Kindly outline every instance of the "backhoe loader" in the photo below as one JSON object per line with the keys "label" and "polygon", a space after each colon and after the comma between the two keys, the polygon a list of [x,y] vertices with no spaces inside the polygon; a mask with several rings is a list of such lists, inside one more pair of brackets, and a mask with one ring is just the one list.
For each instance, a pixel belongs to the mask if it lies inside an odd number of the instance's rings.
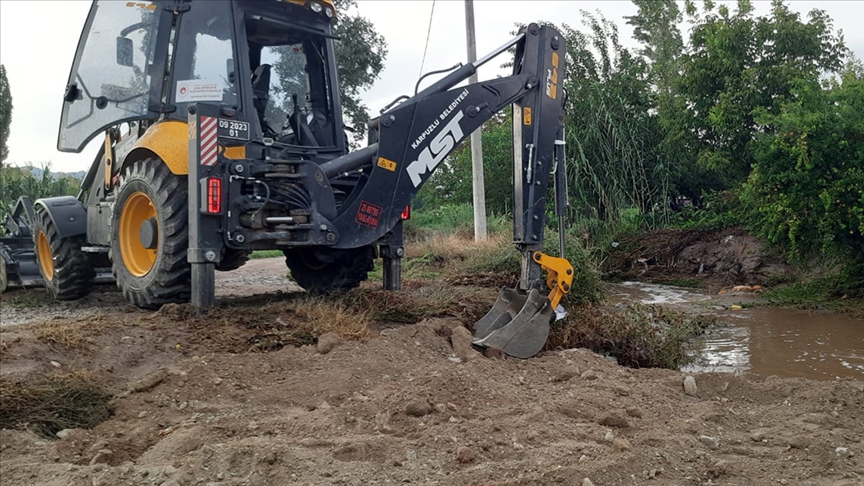
{"label": "backhoe loader", "polygon": [[[476,324],[476,346],[499,348],[509,355],[527,359],[543,349],[558,301],[570,290],[574,271],[563,255],[542,254],[549,182],[553,177],[556,212],[562,226],[566,200],[563,130],[565,39],[555,29],[530,23],[508,42],[481,59],[447,70],[426,88],[396,99],[369,123],[368,147],[351,152],[346,136],[332,31],[337,15],[332,0],[170,0],[132,1],[94,0],[85,24],[65,91],[58,138],[58,151],[80,153],[93,138],[104,139],[77,196],[23,200],[6,220],[7,237],[0,248],[9,284],[27,284],[39,276],[51,295],[60,300],[77,299],[91,291],[93,281],[109,272],[127,300],[143,308],[157,309],[164,304],[188,302],[203,309],[215,304],[214,272],[240,268],[254,250],[281,249],[293,279],[310,293],[347,291],[366,279],[377,257],[383,258],[384,289],[400,290],[404,222],[414,195],[458,144],[498,112],[513,105],[514,243],[523,256],[518,288],[504,288],[491,311]],[[481,65],[514,48],[513,74],[473,84],[463,84]],[[30,249],[21,243],[32,238]]]}

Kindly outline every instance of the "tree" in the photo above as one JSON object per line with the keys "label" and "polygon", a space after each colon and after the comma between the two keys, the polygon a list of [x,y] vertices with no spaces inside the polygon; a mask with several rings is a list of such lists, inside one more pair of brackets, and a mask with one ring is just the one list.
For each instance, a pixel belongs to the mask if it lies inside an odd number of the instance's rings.
{"label": "tree", "polygon": [[649,67],[645,60],[620,45],[616,26],[610,20],[582,11],[585,33],[565,25],[561,31],[568,41],[566,74],[564,83],[568,96],[566,123],[568,174],[571,205],[585,216],[608,220],[617,220],[627,208],[636,208],[641,213],[651,212],[656,207],[665,208],[665,200],[670,189],[669,164],[657,149],[660,137]]}
{"label": "tree", "polygon": [[[742,200],[755,210],[756,215],[753,227],[759,235],[780,246],[792,257],[803,259],[815,254],[838,259],[848,268],[857,267],[859,272],[864,269],[864,146],[864,75],[859,65],[851,64],[838,80],[833,80],[820,85],[819,78],[815,73],[804,79],[797,80],[790,88],[791,96],[776,107],[762,108],[755,112],[756,122],[770,129],[756,137],[753,169],[742,191]],[[864,282],[860,273],[858,285],[864,288]]]}
{"label": "tree", "polygon": [[334,30],[335,35],[342,37],[342,41],[336,41],[335,53],[339,72],[341,93],[344,114],[351,120],[357,139],[365,134],[369,118],[367,108],[360,99],[360,92],[372,86],[384,67],[384,62],[388,53],[386,39],[376,31],[372,22],[356,13],[352,13],[352,9],[356,12],[357,0],[336,0],[336,5],[339,12],[339,18]]}
{"label": "tree", "polygon": [[754,161],[753,144],[756,134],[769,128],[757,122],[754,113],[759,108],[777,115],[782,104],[792,96],[791,91],[799,79],[808,78],[815,74],[835,73],[841,68],[846,52],[842,36],[834,33],[831,20],[823,10],[812,10],[806,23],[781,0],[773,0],[770,15],[755,18],[750,0],[740,0],[734,13],[724,6],[717,7],[710,1],[705,2],[704,18],[691,9],[692,33],[689,46],[680,66],[682,72],[677,86],[687,110],[680,117],[684,126],[696,140],[695,150],[702,165],[719,170],[726,175],[728,184],[737,184],[747,179]]}
{"label": "tree", "polygon": [[5,67],[0,63],[0,168],[8,155],[8,138],[10,134],[11,119],[13,107],[12,98]]}

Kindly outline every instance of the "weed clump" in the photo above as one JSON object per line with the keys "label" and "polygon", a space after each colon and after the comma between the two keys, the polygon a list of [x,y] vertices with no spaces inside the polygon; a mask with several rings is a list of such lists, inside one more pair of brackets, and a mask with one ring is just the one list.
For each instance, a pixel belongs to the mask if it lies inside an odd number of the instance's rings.
{"label": "weed clump", "polygon": [[633,303],[610,305],[588,305],[568,309],[568,316],[552,326],[546,349],[573,348],[577,347],[586,348],[598,353],[615,357],[621,365],[637,368],[652,367],[678,369],[692,363],[697,359],[692,346],[695,339],[710,325],[715,323],[714,319],[701,316],[693,316],[669,310],[660,306]]}
{"label": "weed clump", "polygon": [[49,376],[39,382],[14,382],[7,379],[0,379],[0,428],[19,429],[28,429],[47,437],[53,437],[60,430],[72,428],[91,428],[108,419],[113,413],[114,409],[110,402],[112,395],[105,386],[96,380],[89,373],[69,373]]}

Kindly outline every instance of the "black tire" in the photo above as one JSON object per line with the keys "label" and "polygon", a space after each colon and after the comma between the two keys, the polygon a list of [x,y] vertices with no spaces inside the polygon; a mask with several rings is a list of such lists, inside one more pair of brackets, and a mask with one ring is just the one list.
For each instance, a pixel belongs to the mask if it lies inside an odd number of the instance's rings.
{"label": "black tire", "polygon": [[[120,181],[120,187],[113,207],[111,248],[112,270],[118,286],[122,291],[125,298],[137,306],[148,309],[157,309],[166,303],[184,303],[189,301],[191,292],[191,268],[187,261],[188,235],[188,216],[187,177],[174,175],[159,158],[150,158],[134,163],[124,171]],[[155,237],[156,249],[146,250],[138,234],[141,224],[136,224],[136,209],[146,208],[147,203],[155,213],[147,220],[155,220],[158,226]],[[127,248],[127,256],[122,252]],[[150,253],[142,254],[142,250]]]}
{"label": "black tire", "polygon": [[86,242],[86,238],[82,235],[64,238],[60,237],[54,223],[43,206],[36,206],[33,237],[36,258],[43,282],[49,294],[53,299],[65,301],[80,299],[90,292],[95,276],[95,272],[88,255],[80,249]]}
{"label": "black tire", "polygon": [[247,263],[250,259],[251,251],[247,250],[228,249],[226,248],[220,262],[214,267],[218,271],[230,271],[238,269]]}
{"label": "black tire", "polygon": [[323,249],[303,248],[283,251],[286,257],[286,263],[294,280],[302,287],[310,293],[318,295],[323,295],[347,291],[356,287],[368,278],[368,272],[374,269],[374,260],[376,256],[376,251],[374,245],[352,249]]}

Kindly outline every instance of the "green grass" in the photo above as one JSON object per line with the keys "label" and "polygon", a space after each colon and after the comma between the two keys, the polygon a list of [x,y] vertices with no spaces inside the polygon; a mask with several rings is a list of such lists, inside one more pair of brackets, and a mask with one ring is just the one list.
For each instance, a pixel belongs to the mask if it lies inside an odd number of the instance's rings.
{"label": "green grass", "polygon": [[257,259],[270,258],[283,257],[284,255],[282,250],[260,250],[254,251],[251,255],[251,259]]}
{"label": "green grass", "polygon": [[843,290],[844,282],[840,277],[834,276],[813,279],[767,290],[762,296],[762,300],[770,305],[789,307],[795,307],[801,309],[817,309],[822,308],[844,313],[857,318],[864,318],[864,298],[852,295]]}

